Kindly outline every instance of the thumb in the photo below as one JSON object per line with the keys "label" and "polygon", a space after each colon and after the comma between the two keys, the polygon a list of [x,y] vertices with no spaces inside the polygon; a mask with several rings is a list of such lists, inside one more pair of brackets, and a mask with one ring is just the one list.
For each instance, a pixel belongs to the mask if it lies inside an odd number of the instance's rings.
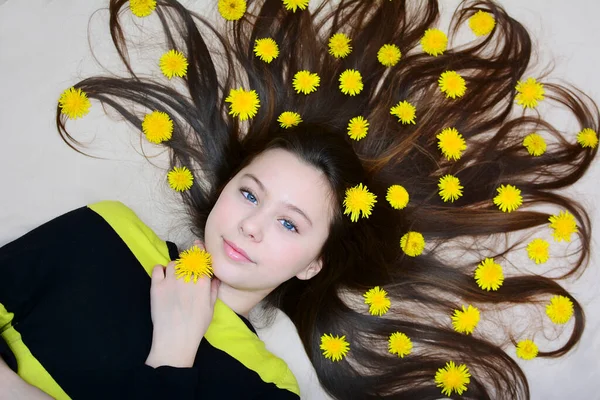
{"label": "thumb", "polygon": [[165,273],[164,268],[163,266],[159,264],[160,265],[155,265],[152,271],[151,278],[151,280],[152,284],[158,283],[165,279]]}

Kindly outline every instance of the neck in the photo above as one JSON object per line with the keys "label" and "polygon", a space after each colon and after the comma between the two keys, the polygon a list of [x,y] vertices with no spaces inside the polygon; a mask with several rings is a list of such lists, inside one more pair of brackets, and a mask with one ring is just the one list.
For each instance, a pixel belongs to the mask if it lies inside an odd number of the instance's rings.
{"label": "neck", "polygon": [[218,294],[218,298],[236,313],[245,317],[245,318],[249,318],[249,312],[270,292],[258,291],[254,292],[241,290],[232,287],[222,282],[220,283]]}

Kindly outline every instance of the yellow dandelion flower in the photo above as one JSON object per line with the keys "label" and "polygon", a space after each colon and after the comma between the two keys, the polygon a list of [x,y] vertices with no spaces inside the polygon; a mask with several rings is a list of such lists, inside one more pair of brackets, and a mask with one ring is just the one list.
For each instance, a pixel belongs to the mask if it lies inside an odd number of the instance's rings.
{"label": "yellow dandelion flower", "polygon": [[387,292],[378,286],[376,286],[366,292],[363,296],[365,299],[365,304],[369,305],[369,311],[371,315],[380,316],[384,314],[389,310],[391,303],[390,299],[387,296]]}
{"label": "yellow dandelion flower", "polygon": [[129,0],[130,9],[135,16],[140,17],[144,17],[148,16],[155,10],[156,6],[156,0]]}
{"label": "yellow dandelion flower", "polygon": [[577,134],[577,142],[583,147],[595,148],[598,144],[599,141],[597,133],[593,130],[589,128],[585,128]]}
{"label": "yellow dandelion flower", "polygon": [[312,73],[305,70],[297,72],[294,76],[293,81],[293,86],[297,93],[309,94],[310,93],[316,91],[320,83],[320,77],[316,73]]}
{"label": "yellow dandelion flower", "polygon": [[402,55],[400,50],[397,45],[391,44],[384,44],[379,50],[377,54],[378,61],[386,67],[391,67],[396,65],[399,61]]}
{"label": "yellow dandelion flower", "polygon": [[71,88],[64,90],[58,101],[61,109],[61,113],[67,115],[68,118],[75,119],[82,117],[88,114],[91,107],[91,104],[85,92],[78,88],[71,87]]}
{"label": "yellow dandelion flower", "polygon": [[445,33],[438,29],[427,29],[424,34],[420,42],[424,52],[433,56],[437,56],[443,54],[446,49],[447,49],[448,39]]}
{"label": "yellow dandelion flower", "polygon": [[495,26],[495,19],[491,13],[480,10],[472,16],[469,20],[469,25],[471,29],[476,36],[482,36],[487,35],[492,32]]}
{"label": "yellow dandelion flower", "polygon": [[444,368],[441,368],[437,370],[435,377],[436,386],[442,388],[442,394],[449,396],[451,395],[453,391],[460,395],[467,390],[467,386],[470,382],[470,378],[471,376],[468,369],[465,364],[455,365],[454,361],[449,361]]}
{"label": "yellow dandelion flower", "polygon": [[148,140],[152,143],[158,144],[164,141],[171,139],[173,130],[173,122],[167,113],[159,111],[153,111],[153,112],[146,114],[142,122],[142,130]]}
{"label": "yellow dandelion flower", "polygon": [[308,7],[309,1],[310,0],[283,0],[283,4],[284,4],[286,9],[291,11],[296,12],[297,9],[304,10]]}
{"label": "yellow dandelion flower", "polygon": [[492,290],[495,291],[503,284],[504,278],[503,270],[501,264],[495,263],[493,258],[485,258],[477,267],[474,275],[477,285],[482,289],[488,291]]}
{"label": "yellow dandelion flower", "polygon": [[439,190],[439,194],[444,202],[448,202],[449,201],[453,202],[457,199],[462,196],[462,191],[463,187],[460,183],[460,180],[456,177],[452,175],[447,174],[439,179],[438,186]]}
{"label": "yellow dandelion flower", "polygon": [[463,305],[461,310],[454,310],[454,314],[452,316],[452,323],[454,330],[460,333],[471,334],[475,328],[478,324],[480,319],[480,314],[479,310],[471,305],[467,307]]}
{"label": "yellow dandelion flower", "polygon": [[278,120],[277,120],[282,128],[288,128],[296,126],[300,123],[302,122],[301,116],[298,113],[290,111],[285,111],[279,115]]}
{"label": "yellow dandelion flower", "polygon": [[466,90],[466,83],[464,78],[459,74],[455,71],[444,71],[440,76],[438,82],[440,90],[445,94],[447,98],[454,98],[461,97],[465,94]]}
{"label": "yellow dandelion flower", "polygon": [[218,0],[218,10],[220,14],[224,19],[228,20],[233,21],[241,19],[246,11],[247,5],[245,0]]}
{"label": "yellow dandelion flower", "polygon": [[572,301],[567,297],[561,295],[557,295],[552,297],[546,307],[546,313],[554,324],[564,324],[569,321],[572,316],[574,311],[574,307]]}
{"label": "yellow dandelion flower", "polygon": [[191,172],[187,167],[183,166],[184,167],[174,167],[167,175],[168,182],[170,187],[174,190],[181,192],[188,190],[192,187],[193,181],[193,176]]}
{"label": "yellow dandelion flower", "polygon": [[570,242],[571,238],[571,234],[578,232],[578,228],[574,216],[565,210],[566,211],[562,211],[557,215],[553,215],[549,217],[550,226],[553,230],[553,236],[556,242],[565,241]]}
{"label": "yellow dandelion flower", "polygon": [[450,161],[460,159],[462,153],[466,148],[466,141],[456,128],[445,128],[436,136],[438,140],[438,147],[442,152],[445,157]]}
{"label": "yellow dandelion flower", "polygon": [[334,336],[331,334],[323,334],[321,337],[321,341],[320,348],[323,352],[324,357],[333,361],[339,361],[343,359],[347,354],[349,350],[349,343],[346,341],[345,336]]}
{"label": "yellow dandelion flower", "polygon": [[405,334],[400,332],[396,332],[390,335],[388,343],[388,350],[391,354],[395,354],[402,358],[405,356],[410,354],[413,346],[411,341],[409,337]]}
{"label": "yellow dandelion flower", "polygon": [[538,347],[531,339],[525,339],[527,340],[522,340],[518,342],[516,349],[516,355],[520,358],[526,360],[530,360],[534,358],[538,355]]}
{"label": "yellow dandelion flower", "polygon": [[405,208],[409,201],[409,195],[407,191],[403,186],[399,185],[393,185],[388,188],[387,192],[386,199],[394,209],[401,209]]}
{"label": "yellow dandelion flower", "polygon": [[525,137],[523,141],[523,145],[527,150],[529,154],[535,156],[539,156],[545,153],[547,146],[545,141],[543,137],[537,133],[531,133]]}
{"label": "yellow dandelion flower", "polygon": [[366,136],[368,132],[369,123],[366,119],[361,116],[353,117],[349,122],[348,127],[348,134],[350,138],[358,141]]}
{"label": "yellow dandelion flower", "polygon": [[187,73],[188,62],[186,58],[182,52],[175,50],[171,50],[162,55],[159,62],[160,68],[162,72],[166,77],[170,79],[174,76],[180,77],[184,77]]}
{"label": "yellow dandelion flower", "polygon": [[350,45],[351,40],[348,36],[343,33],[335,33],[329,40],[328,45],[329,49],[328,53],[337,58],[343,58],[350,54],[352,49]]}
{"label": "yellow dandelion flower", "polygon": [[339,79],[340,84],[339,87],[342,92],[347,95],[353,96],[360,93],[362,91],[363,87],[362,77],[359,71],[351,69],[348,69],[341,73]]}
{"label": "yellow dandelion flower", "polygon": [[343,204],[345,208],[344,213],[346,215],[350,215],[352,223],[358,220],[359,216],[367,218],[370,216],[373,207],[376,202],[376,195],[368,191],[367,187],[360,183],[360,184],[346,190],[345,197]]}
{"label": "yellow dandelion flower", "polygon": [[526,249],[528,254],[528,257],[537,264],[544,263],[549,259],[549,244],[546,240],[539,238],[534,239],[528,244]]}
{"label": "yellow dandelion flower", "polygon": [[237,89],[231,89],[229,96],[224,100],[230,103],[230,110],[229,114],[234,116],[239,116],[240,121],[244,121],[255,116],[260,106],[258,95],[255,90],[251,90],[247,91],[242,88]]}
{"label": "yellow dandelion flower", "polygon": [[522,205],[522,201],[521,190],[512,185],[508,184],[509,185],[501,185],[497,190],[498,194],[493,200],[494,204],[498,206],[501,211],[506,212],[510,212],[514,211]]}
{"label": "yellow dandelion flower", "polygon": [[400,122],[404,124],[415,124],[416,112],[416,107],[407,101],[402,101],[398,103],[398,104],[391,108],[390,113],[398,117]]}
{"label": "yellow dandelion flower", "polygon": [[535,78],[530,77],[524,82],[518,81],[516,88],[517,93],[516,98],[517,104],[521,105],[524,108],[534,108],[538,106],[538,101],[542,101],[544,97],[545,90],[544,89],[543,84],[537,82]]}
{"label": "yellow dandelion flower", "polygon": [[279,56],[279,49],[277,43],[271,38],[262,38],[255,41],[255,45],[253,50],[256,56],[260,58],[263,62],[269,63]]}
{"label": "yellow dandelion flower", "polygon": [[194,245],[189,249],[182,252],[176,261],[175,268],[176,278],[178,279],[183,277],[185,282],[189,282],[192,279],[195,284],[198,279],[202,277],[203,275],[210,278],[213,275],[211,254],[204,250]]}
{"label": "yellow dandelion flower", "polygon": [[425,241],[423,236],[420,232],[410,231],[401,237],[400,244],[401,248],[406,255],[413,257],[420,255],[423,251],[425,246]]}

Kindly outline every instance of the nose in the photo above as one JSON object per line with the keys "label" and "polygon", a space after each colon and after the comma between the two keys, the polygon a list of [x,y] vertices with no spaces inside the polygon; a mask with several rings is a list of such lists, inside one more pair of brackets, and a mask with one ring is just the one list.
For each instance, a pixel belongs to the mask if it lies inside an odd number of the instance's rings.
{"label": "nose", "polygon": [[240,222],[239,229],[241,234],[250,239],[254,241],[262,241],[262,228],[261,224],[263,223],[260,215],[257,213],[246,217]]}

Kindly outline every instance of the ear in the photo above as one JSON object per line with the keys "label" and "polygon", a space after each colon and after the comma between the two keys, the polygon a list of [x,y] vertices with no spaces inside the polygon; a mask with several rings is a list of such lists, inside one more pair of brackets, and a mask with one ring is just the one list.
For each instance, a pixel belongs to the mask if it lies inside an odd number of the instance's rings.
{"label": "ear", "polygon": [[319,259],[313,261],[304,269],[297,274],[296,277],[301,280],[306,280],[310,279],[320,272],[322,268],[322,261],[319,257]]}

